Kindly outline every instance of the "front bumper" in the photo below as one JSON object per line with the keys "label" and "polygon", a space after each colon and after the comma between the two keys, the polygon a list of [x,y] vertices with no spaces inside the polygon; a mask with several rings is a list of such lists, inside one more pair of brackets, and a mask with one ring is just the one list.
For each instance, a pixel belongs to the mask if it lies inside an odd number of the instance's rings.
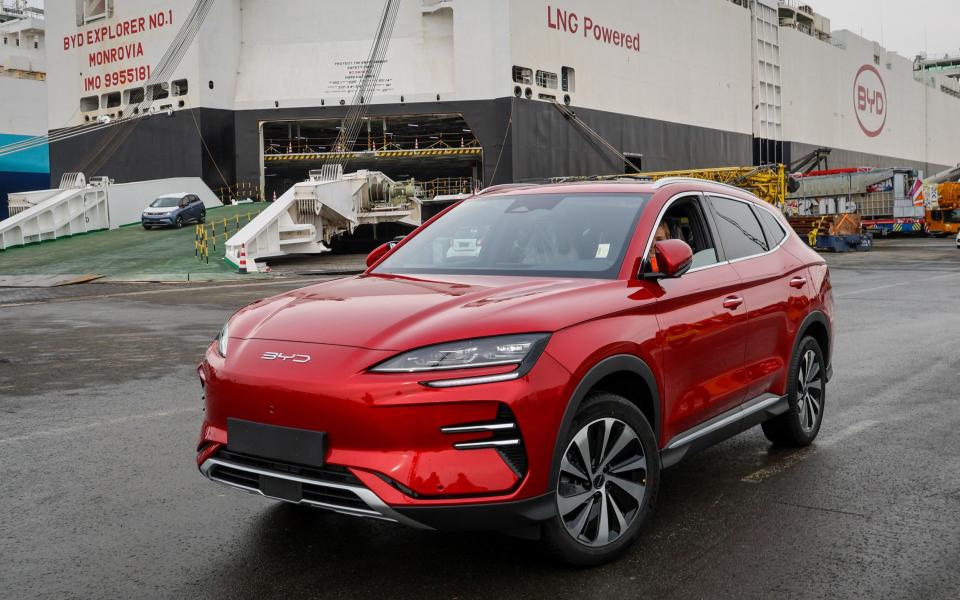
{"label": "front bumper", "polygon": [[175,216],[169,215],[155,216],[141,215],[141,222],[143,225],[162,226],[168,226],[173,224]]}
{"label": "front bumper", "polygon": [[[488,503],[468,503],[453,505],[409,507],[393,509],[346,469],[304,469],[226,452],[205,460],[200,466],[201,473],[212,481],[248,492],[288,502],[310,506],[346,515],[388,521],[420,529],[452,531],[519,530],[539,524],[553,516],[554,507],[552,493],[520,501]],[[300,492],[294,497],[271,494],[264,483],[272,478],[299,485]]]}
{"label": "front bumper", "polygon": [[[262,495],[315,506],[342,513],[440,529],[515,529],[550,515],[534,500],[547,492],[552,454],[571,385],[571,375],[545,352],[526,376],[510,381],[451,388],[430,388],[419,383],[426,378],[456,378],[464,373],[425,374],[372,374],[365,369],[385,357],[366,349],[231,338],[229,362],[211,350],[199,370],[205,386],[206,412],[199,443],[198,466],[209,479]],[[230,418],[328,433],[325,464],[348,475],[349,480],[332,481],[307,467],[255,461],[260,457],[239,457],[230,451],[226,425]],[[303,495],[279,496],[261,487],[270,477],[300,482]],[[269,351],[312,356],[305,365],[258,359]],[[332,490],[350,495],[347,504],[316,493]]]}
{"label": "front bumper", "polygon": [[[354,476],[345,470],[291,468],[290,466],[236,454],[225,452],[214,457],[208,458],[200,465],[200,472],[212,481],[249,492],[290,502],[304,504],[348,515],[386,520],[417,527],[421,527],[418,523],[407,518],[390,508]],[[298,497],[271,495],[263,482],[275,479],[300,484]]]}

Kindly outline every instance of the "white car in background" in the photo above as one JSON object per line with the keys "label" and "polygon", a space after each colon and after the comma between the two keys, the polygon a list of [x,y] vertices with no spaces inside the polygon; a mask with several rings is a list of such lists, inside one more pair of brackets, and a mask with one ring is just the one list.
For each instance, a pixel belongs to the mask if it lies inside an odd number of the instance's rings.
{"label": "white car in background", "polygon": [[957,248],[960,249],[960,231],[958,231],[955,240]]}

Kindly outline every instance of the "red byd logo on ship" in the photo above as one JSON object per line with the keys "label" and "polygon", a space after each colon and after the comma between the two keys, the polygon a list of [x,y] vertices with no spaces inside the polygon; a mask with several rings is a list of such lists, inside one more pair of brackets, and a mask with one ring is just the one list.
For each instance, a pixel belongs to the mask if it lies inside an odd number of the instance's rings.
{"label": "red byd logo on ship", "polygon": [[864,65],[858,70],[853,87],[855,112],[859,125],[865,134],[870,137],[876,137],[881,133],[885,124],[887,115],[887,97],[884,84],[879,72],[873,65]]}

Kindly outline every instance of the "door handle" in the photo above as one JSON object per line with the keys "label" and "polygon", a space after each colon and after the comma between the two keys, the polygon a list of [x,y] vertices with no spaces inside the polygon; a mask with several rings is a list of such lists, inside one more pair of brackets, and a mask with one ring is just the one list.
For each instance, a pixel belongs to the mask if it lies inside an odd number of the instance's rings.
{"label": "door handle", "polygon": [[739,297],[735,297],[731,296],[723,300],[723,307],[730,310],[734,310],[740,307],[743,303],[743,299]]}
{"label": "door handle", "polygon": [[807,279],[802,277],[796,277],[791,279],[789,283],[791,287],[799,289],[805,286]]}

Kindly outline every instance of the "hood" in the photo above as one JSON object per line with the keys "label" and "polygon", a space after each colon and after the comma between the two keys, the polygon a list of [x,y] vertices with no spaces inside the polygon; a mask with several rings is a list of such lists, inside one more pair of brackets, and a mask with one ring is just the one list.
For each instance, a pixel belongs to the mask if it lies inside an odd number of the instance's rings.
{"label": "hood", "polygon": [[639,306],[653,298],[642,288],[631,287],[623,280],[568,279],[476,276],[470,277],[431,276],[430,280],[400,276],[363,275],[323,283],[263,300],[240,311],[231,321],[231,337],[291,341],[360,347],[381,350],[402,350],[453,340],[514,333],[553,332],[580,322]]}
{"label": "hood", "polygon": [[162,208],[157,208],[149,207],[143,210],[143,214],[153,215],[157,215],[166,214],[178,210],[178,207]]}

